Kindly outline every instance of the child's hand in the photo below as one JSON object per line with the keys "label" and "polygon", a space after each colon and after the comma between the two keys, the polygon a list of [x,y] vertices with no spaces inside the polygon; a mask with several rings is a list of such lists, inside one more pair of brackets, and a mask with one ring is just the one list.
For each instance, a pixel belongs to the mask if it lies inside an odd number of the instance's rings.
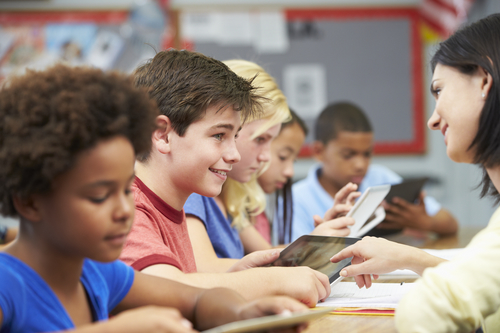
{"label": "child's hand", "polygon": [[326,299],[330,295],[331,291],[330,283],[328,277],[324,274],[320,272],[304,266],[298,267],[273,267],[261,268],[266,270],[264,278],[267,279],[272,276],[272,283],[276,283],[275,288],[275,294],[280,295],[287,295],[296,299],[310,307],[315,307],[318,301]]}
{"label": "child's hand", "polygon": [[386,212],[386,217],[384,221],[376,227],[383,229],[400,229],[406,227],[423,230],[432,230],[432,218],[427,214],[424,199],[425,195],[422,191],[419,196],[419,202],[414,204],[397,197],[393,199],[391,203],[384,201],[383,206]]}
{"label": "child's hand", "polygon": [[187,319],[183,318],[181,314],[177,309],[154,306],[147,306],[136,309],[125,311],[112,318],[101,325],[109,325],[109,332],[140,333],[146,332],[153,333],[190,333],[197,332],[192,328],[192,324]]}
{"label": "child's hand", "polygon": [[327,211],[322,220],[318,215],[313,216],[315,227],[322,223],[332,220],[339,217],[345,216],[350,210],[353,206],[356,200],[362,193],[357,191],[358,186],[353,183],[349,183],[339,190],[335,196],[334,201],[334,205]]}
{"label": "child's hand", "polygon": [[251,268],[264,266],[269,264],[273,262],[278,258],[280,253],[283,249],[273,249],[269,250],[256,251],[251,253],[245,256],[232,266],[231,266],[227,272],[235,272]]}
{"label": "child's hand", "polygon": [[[308,310],[307,306],[289,297],[283,296],[276,296],[272,297],[266,297],[247,303],[240,308],[240,320],[277,314],[284,314],[294,312],[300,312]],[[307,323],[302,324],[292,328],[280,330],[273,330],[276,332],[299,332],[307,328]]]}
{"label": "child's hand", "polygon": [[[314,230],[309,234],[313,235],[330,236],[344,237],[349,235],[350,231],[349,226],[354,225],[355,221],[352,217],[341,217],[325,222],[318,224]],[[316,215],[315,217],[320,217]]]}

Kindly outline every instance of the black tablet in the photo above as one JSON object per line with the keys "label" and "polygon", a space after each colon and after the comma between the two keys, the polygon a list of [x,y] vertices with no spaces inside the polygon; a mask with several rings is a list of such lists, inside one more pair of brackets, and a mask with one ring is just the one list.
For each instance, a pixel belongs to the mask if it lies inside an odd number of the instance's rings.
{"label": "black tablet", "polygon": [[357,242],[359,238],[338,237],[307,235],[303,235],[289,245],[280,253],[280,257],[270,265],[273,266],[282,266],[286,267],[307,266],[323,273],[328,276],[331,284],[332,285],[338,282],[342,279],[339,274],[342,269],[350,264],[352,258],[348,258],[338,263],[329,262],[331,257],[346,247]]}
{"label": "black tablet", "polygon": [[413,203],[417,200],[420,193],[425,183],[428,179],[428,177],[421,177],[423,178],[418,178],[406,180],[399,184],[392,185],[390,190],[385,199],[389,204],[394,197],[399,197],[411,203]]}

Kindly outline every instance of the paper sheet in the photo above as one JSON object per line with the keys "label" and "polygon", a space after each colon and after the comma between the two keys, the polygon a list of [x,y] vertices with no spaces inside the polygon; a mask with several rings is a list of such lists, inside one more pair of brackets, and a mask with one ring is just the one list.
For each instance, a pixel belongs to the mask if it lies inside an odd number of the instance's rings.
{"label": "paper sheet", "polygon": [[313,118],[317,116],[327,104],[327,73],[324,65],[317,63],[305,63],[303,64],[294,64],[286,65],[283,70],[283,84],[284,90],[288,103],[301,117],[308,118]]}
{"label": "paper sheet", "polygon": [[375,283],[368,289],[365,288],[359,289],[355,282],[341,282],[333,287],[330,297],[323,302],[317,304],[317,306],[340,307],[353,307],[386,308],[396,308],[401,298],[415,285],[412,283]]}

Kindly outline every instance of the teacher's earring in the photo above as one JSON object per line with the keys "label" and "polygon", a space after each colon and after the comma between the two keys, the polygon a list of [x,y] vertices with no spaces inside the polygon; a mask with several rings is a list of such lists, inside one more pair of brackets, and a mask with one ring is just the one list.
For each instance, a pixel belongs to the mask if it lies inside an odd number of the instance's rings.
{"label": "teacher's earring", "polygon": [[486,96],[484,92],[482,93],[482,97],[484,100]]}

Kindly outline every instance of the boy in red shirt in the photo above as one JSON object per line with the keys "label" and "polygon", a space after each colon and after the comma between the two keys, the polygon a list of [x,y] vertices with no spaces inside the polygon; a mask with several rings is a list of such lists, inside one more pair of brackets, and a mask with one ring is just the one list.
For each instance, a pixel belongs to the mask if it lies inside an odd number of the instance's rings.
{"label": "boy in red shirt", "polygon": [[198,193],[205,196],[218,195],[232,165],[241,159],[234,143],[241,125],[249,115],[260,111],[262,98],[256,95],[251,83],[235,74],[221,62],[198,53],[186,51],[169,50],[160,52],[152,59],[135,71],[135,84],[148,88],[153,99],[157,102],[161,115],[157,117],[157,129],[152,136],[152,149],[146,154],[138,157],[136,168],[137,179],[133,187],[137,207],[135,221],[121,257],[125,262],[146,273],[171,279],[195,286],[206,288],[223,286],[236,290],[249,300],[266,295],[290,295],[311,306],[330,295],[328,276],[305,267],[284,268],[276,267],[259,267],[274,261],[280,254],[275,250],[254,253],[239,261],[231,259],[235,265],[226,273],[197,273],[185,220],[183,205],[191,193]]}

